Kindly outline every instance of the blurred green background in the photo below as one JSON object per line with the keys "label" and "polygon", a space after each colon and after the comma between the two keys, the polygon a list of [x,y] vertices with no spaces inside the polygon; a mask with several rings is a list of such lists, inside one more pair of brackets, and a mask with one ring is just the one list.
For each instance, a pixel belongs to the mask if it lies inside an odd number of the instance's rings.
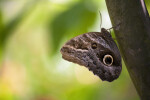
{"label": "blurred green background", "polygon": [[[139,100],[137,93],[132,83],[125,66],[123,62],[123,69],[121,74],[119,78],[111,83],[107,82],[103,82],[96,76],[95,76],[84,67],[64,60],[62,58],[59,50],[64,43],[71,38],[83,33],[94,31],[100,31],[100,21],[99,10],[102,14],[102,27],[109,28],[111,27],[111,25],[106,6],[105,0],[0,0],[0,100]],[[148,9],[150,9],[150,5],[148,0],[146,2]],[[112,32],[112,36],[115,37],[113,33]]]}

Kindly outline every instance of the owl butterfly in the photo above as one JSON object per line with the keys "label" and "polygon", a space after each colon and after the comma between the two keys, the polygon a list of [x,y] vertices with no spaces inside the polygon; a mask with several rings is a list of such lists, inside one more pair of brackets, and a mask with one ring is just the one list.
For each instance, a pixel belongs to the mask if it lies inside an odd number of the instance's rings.
{"label": "owl butterfly", "polygon": [[64,59],[69,61],[86,67],[96,75],[104,81],[108,81],[111,82],[119,77],[120,74],[122,69],[122,66],[120,53],[116,44],[112,38],[111,35],[106,29],[102,28],[101,27],[101,32],[91,32],[87,33],[77,36],[66,42],[60,51],[61,51],[62,56]]}

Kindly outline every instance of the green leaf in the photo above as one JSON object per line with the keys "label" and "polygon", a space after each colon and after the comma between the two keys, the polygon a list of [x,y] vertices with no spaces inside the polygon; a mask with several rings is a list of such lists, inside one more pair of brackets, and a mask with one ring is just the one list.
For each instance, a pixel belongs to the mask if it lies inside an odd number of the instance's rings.
{"label": "green leaf", "polygon": [[[7,25],[1,26],[0,27],[1,31],[0,32],[0,49],[3,49],[5,47],[5,43],[7,39],[13,32],[24,18],[26,18],[26,16],[32,12],[37,3],[40,3],[36,0],[32,0],[32,1],[27,2],[24,6],[16,16],[15,18],[10,21]],[[2,14],[0,14],[0,20],[1,22],[2,21],[2,16],[1,18]],[[0,24],[2,23],[0,22]]]}
{"label": "green leaf", "polygon": [[150,13],[150,0],[145,0],[146,8],[147,6],[148,13]]}
{"label": "green leaf", "polygon": [[92,6],[92,2],[89,7],[89,5],[88,5],[84,2],[80,2],[76,4],[68,10],[64,12],[59,15],[52,21],[51,26],[51,33],[52,43],[53,49],[51,53],[52,55],[56,53],[57,51],[58,53],[58,48],[60,45],[60,43],[64,37],[70,39],[70,38],[78,35],[87,32],[88,28],[92,26],[95,21],[96,17],[96,13],[98,13],[94,4]]}

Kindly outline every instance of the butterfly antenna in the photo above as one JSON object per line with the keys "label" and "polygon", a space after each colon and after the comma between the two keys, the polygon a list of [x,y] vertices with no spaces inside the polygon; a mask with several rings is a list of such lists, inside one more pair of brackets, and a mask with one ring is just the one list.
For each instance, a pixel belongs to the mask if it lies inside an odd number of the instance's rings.
{"label": "butterfly antenna", "polygon": [[100,18],[100,28],[101,30],[102,22],[102,16],[100,11],[99,10]]}

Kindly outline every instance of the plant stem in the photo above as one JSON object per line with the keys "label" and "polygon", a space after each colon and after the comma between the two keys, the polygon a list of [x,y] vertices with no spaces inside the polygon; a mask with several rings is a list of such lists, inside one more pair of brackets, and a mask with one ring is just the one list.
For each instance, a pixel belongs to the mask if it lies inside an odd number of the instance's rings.
{"label": "plant stem", "polygon": [[142,100],[150,100],[150,20],[149,15],[146,8],[145,4],[143,0],[106,0],[106,3],[110,17],[111,21],[113,26],[115,26],[120,23],[122,23],[118,27],[114,29],[117,41],[118,41],[119,46],[121,53],[121,54],[124,60],[129,73],[132,80],[136,88],[139,95]]}

